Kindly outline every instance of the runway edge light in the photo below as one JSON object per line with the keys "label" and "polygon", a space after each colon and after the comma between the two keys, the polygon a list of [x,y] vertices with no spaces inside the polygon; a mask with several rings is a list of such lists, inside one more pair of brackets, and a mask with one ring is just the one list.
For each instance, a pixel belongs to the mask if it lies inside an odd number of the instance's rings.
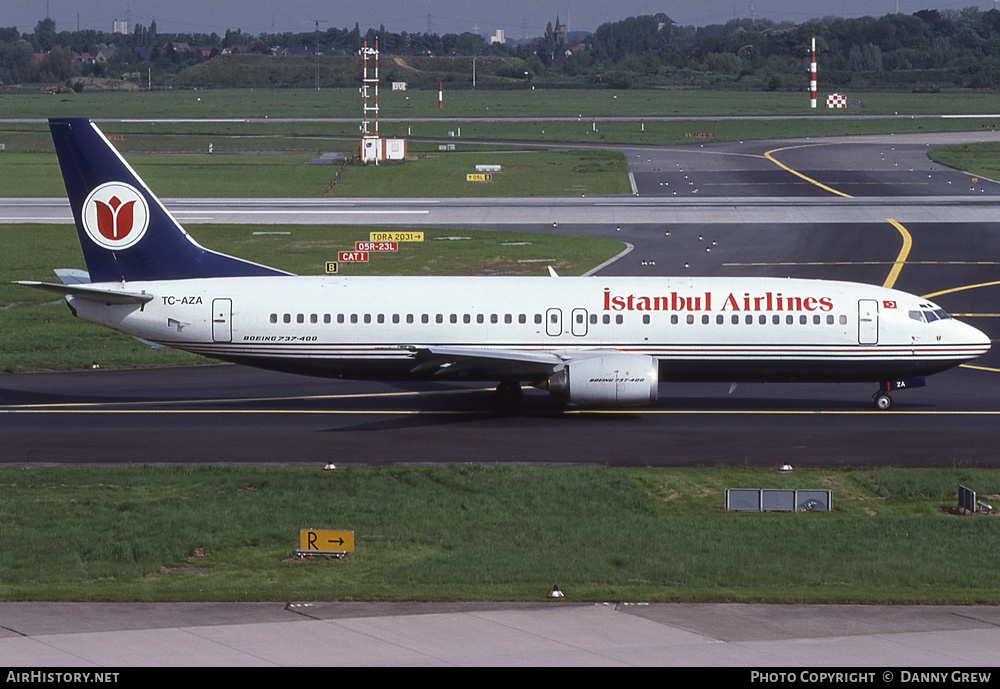
{"label": "runway edge light", "polygon": [[558,585],[554,585],[551,591],[546,596],[551,599],[558,598],[562,598],[566,595],[559,589]]}
{"label": "runway edge light", "polygon": [[789,472],[793,471],[793,467],[789,464],[786,463],[781,466],[779,470],[782,472]]}

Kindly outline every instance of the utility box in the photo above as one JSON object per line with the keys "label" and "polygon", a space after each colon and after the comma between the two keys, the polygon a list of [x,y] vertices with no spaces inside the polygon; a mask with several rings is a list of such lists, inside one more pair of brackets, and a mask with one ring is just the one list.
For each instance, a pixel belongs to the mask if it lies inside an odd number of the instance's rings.
{"label": "utility box", "polygon": [[406,139],[384,139],[383,143],[384,159],[389,160],[405,160],[406,154]]}

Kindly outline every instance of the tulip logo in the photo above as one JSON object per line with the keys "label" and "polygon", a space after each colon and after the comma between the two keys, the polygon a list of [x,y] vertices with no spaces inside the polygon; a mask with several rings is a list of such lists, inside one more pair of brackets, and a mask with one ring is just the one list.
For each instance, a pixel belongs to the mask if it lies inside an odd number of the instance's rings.
{"label": "tulip logo", "polygon": [[145,198],[132,186],[119,182],[110,182],[99,186],[90,193],[84,203],[82,216],[83,226],[90,239],[100,246],[113,250],[127,249],[140,241],[149,227],[149,211]]}

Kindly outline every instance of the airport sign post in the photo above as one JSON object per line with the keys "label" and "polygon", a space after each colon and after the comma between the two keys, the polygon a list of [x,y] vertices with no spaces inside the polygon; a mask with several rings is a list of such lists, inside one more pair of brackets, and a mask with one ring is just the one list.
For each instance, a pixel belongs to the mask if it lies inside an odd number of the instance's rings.
{"label": "airport sign post", "polygon": [[292,552],[294,557],[315,556],[329,556],[341,558],[354,551],[354,531],[303,529],[300,532],[300,548]]}

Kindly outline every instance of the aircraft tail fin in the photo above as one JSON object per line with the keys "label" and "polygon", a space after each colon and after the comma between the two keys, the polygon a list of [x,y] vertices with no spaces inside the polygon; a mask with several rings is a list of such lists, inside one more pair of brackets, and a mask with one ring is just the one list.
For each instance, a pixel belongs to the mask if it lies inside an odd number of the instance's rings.
{"label": "aircraft tail fin", "polygon": [[91,281],[96,283],[105,282],[221,277],[287,275],[285,272],[205,249],[191,238],[96,126],[87,118],[56,118],[48,120]]}

